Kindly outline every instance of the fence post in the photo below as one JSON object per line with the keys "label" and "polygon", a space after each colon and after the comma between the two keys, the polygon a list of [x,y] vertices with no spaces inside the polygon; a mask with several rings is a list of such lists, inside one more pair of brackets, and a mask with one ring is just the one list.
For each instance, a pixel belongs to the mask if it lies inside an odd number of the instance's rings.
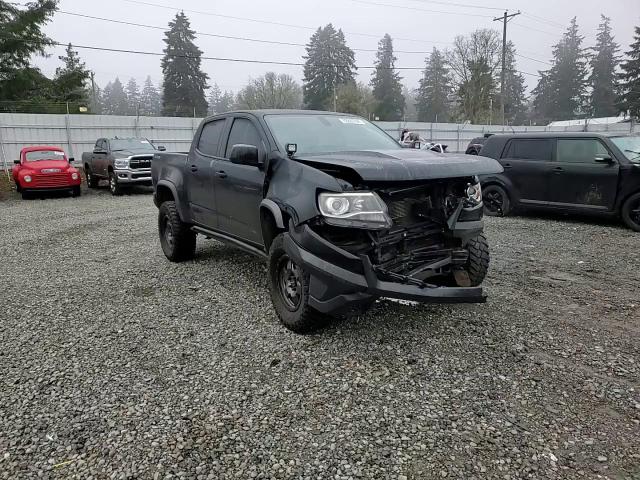
{"label": "fence post", "polygon": [[7,162],[3,139],[3,125],[0,121],[0,153],[2,156],[3,166],[5,170],[8,179],[12,178],[11,177],[11,173],[10,175],[9,170]]}
{"label": "fence post", "polygon": [[73,146],[72,141],[70,123],[70,118],[69,114],[65,114],[65,123],[67,139],[68,151],[68,157],[71,158],[75,158]]}
{"label": "fence post", "polygon": [[433,142],[433,122],[431,122],[430,125],[430,142]]}
{"label": "fence post", "polygon": [[456,152],[460,152],[460,125],[457,125],[457,148]]}

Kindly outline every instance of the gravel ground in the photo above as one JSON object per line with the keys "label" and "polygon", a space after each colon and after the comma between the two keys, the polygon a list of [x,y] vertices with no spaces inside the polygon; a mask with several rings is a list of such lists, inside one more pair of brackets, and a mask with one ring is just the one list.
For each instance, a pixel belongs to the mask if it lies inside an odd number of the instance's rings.
{"label": "gravel ground", "polygon": [[162,254],[156,232],[156,211],[149,192],[114,198],[103,190],[77,198],[23,201],[12,198],[0,204],[0,302],[0,478],[236,478],[407,479],[440,478],[640,478],[640,236],[614,224],[540,217],[487,219],[493,264],[486,284],[490,298],[486,305],[454,306],[410,306],[381,300],[369,315],[338,322],[316,336],[295,336],[279,325],[267,295],[264,263],[218,243],[199,240],[197,260],[181,265],[170,264]]}

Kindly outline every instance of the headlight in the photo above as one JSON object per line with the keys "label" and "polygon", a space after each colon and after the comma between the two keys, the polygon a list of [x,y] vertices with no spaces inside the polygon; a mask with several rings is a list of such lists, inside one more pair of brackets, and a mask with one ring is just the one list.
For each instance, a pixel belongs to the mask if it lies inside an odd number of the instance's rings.
{"label": "headlight", "polygon": [[32,177],[30,175],[26,175],[23,177],[25,182],[30,183],[32,181]]}
{"label": "headlight", "polygon": [[71,175],[72,180],[77,180],[79,178],[78,173],[74,172]]}
{"label": "headlight", "polygon": [[127,158],[123,159],[116,159],[114,165],[116,169],[128,169],[129,167],[129,159]]}
{"label": "headlight", "polygon": [[373,192],[348,192],[346,193],[323,193],[319,194],[318,199],[319,209],[328,224],[339,226],[345,226],[357,228],[378,229],[390,228],[392,225],[392,221],[387,212],[387,207],[377,194]]}
{"label": "headlight", "polygon": [[475,184],[468,184],[466,191],[467,200],[473,205],[479,205],[482,201],[482,194],[481,185],[479,182]]}

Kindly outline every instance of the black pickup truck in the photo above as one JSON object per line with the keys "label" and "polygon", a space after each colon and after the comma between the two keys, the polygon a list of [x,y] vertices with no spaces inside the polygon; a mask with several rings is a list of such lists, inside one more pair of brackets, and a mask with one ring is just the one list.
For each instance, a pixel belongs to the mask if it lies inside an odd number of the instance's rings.
{"label": "black pickup truck", "polygon": [[483,232],[483,205],[478,176],[502,172],[502,167],[493,159],[402,148],[390,135],[360,117],[326,112],[265,110],[227,113],[206,119],[198,128],[189,154],[155,153],[151,167],[161,246],[168,259],[177,262],[194,258],[197,234],[230,244],[267,260],[269,290],[276,313],[286,327],[301,334],[321,327],[329,315],[362,312],[380,297],[439,303],[485,302],[486,298],[481,287],[489,262],[489,248]]}

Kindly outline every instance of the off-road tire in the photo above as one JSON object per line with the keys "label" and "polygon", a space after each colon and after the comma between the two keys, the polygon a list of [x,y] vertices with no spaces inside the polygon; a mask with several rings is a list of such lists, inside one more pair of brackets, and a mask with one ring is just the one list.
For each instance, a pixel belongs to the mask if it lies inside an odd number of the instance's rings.
{"label": "off-road tire", "polygon": [[118,183],[117,177],[113,171],[109,171],[109,187],[110,191],[113,196],[120,196],[123,194],[123,190],[122,186]]}
{"label": "off-road tire", "polygon": [[72,197],[80,197],[81,195],[81,187],[79,186],[74,186],[72,189],[71,193]]}
{"label": "off-road tire", "polygon": [[640,232],[640,213],[635,212],[640,208],[640,192],[630,196],[624,203],[621,210],[621,217],[625,224],[631,229],[637,232]]}
{"label": "off-road tire", "polygon": [[[509,196],[505,189],[498,185],[490,185],[483,188],[484,213],[489,216],[508,216],[511,212],[511,205]],[[494,205],[494,198],[500,202],[500,206]]]}
{"label": "off-road tire", "polygon": [[282,263],[291,260],[284,248],[284,237],[282,233],[273,240],[270,248],[268,258],[268,279],[270,294],[274,308],[282,324],[288,329],[295,333],[302,334],[308,334],[323,328],[329,322],[329,317],[313,309],[309,304],[309,291],[310,275],[300,267],[296,267],[300,270],[299,295],[299,303],[294,307],[288,306],[281,283],[281,269],[285,268]]}
{"label": "off-road tire", "polygon": [[469,256],[467,263],[466,268],[472,288],[473,287],[481,285],[486,276],[490,261],[490,255],[489,246],[485,234],[481,234],[468,241],[467,248]]}
{"label": "off-road tire", "polygon": [[[195,254],[197,234],[190,229],[190,225],[182,221],[179,216],[175,202],[171,201],[167,201],[162,203],[159,209],[158,222],[158,228],[162,250],[167,258],[171,261],[176,263],[191,260]],[[170,232],[166,231],[170,228]]]}
{"label": "off-road tire", "polygon": [[85,177],[88,188],[93,189],[95,189],[99,187],[99,179],[92,174],[91,171],[90,167],[86,164],[84,171],[85,169]]}

